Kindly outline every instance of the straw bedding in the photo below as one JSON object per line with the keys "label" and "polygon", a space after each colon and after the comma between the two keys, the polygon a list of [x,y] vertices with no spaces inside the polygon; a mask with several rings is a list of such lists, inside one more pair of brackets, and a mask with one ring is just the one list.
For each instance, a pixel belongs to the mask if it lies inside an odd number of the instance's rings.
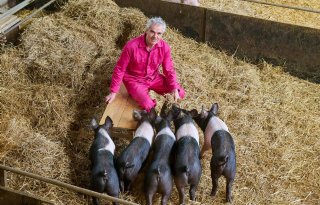
{"label": "straw bedding", "polygon": [[[112,0],[70,0],[61,11],[35,20],[22,34],[19,47],[3,47],[1,51],[0,64],[0,155],[1,163],[86,188],[89,184],[89,168],[88,151],[94,135],[88,126],[92,117],[101,117],[105,106],[103,97],[107,94],[113,67],[117,60],[122,47],[127,40],[143,32],[146,18],[140,11],[130,8],[119,8]],[[214,101],[220,104],[220,116],[227,124],[235,140],[237,157],[237,174],[233,188],[234,204],[319,204],[320,192],[319,176],[320,162],[319,158],[320,146],[318,138],[320,133],[320,86],[291,76],[278,67],[267,64],[253,65],[245,62],[184,37],[173,29],[169,28],[164,37],[172,48],[172,53],[179,80],[187,93],[186,97],[179,105],[188,109],[195,108],[200,110],[202,104],[208,109]],[[90,198],[73,192],[16,175],[10,174],[8,183],[11,188],[26,191],[60,204],[87,204]],[[211,181],[209,163],[212,154],[208,152],[202,160],[203,172],[196,196],[196,202],[187,201],[187,204],[223,204],[225,199],[225,180],[221,178],[219,184],[220,188],[215,199],[210,197]],[[143,172],[138,178],[133,192],[120,194],[123,199],[143,204]],[[118,138],[114,140],[117,146],[116,155],[126,146],[129,140]],[[178,204],[178,195],[175,187],[169,204]],[[161,108],[164,98],[152,93],[158,102],[157,109]],[[155,204],[160,204],[160,197],[156,194]]]}
{"label": "straw bedding", "polygon": [[[200,0],[201,6],[217,10],[253,17],[286,23],[291,24],[310,27],[316,28],[320,28],[320,17],[319,13],[315,13],[299,10],[290,9],[286,8],[267,5],[249,2],[242,0]],[[312,0],[308,1],[304,0],[261,0],[261,2],[265,2],[287,6],[303,8],[320,11],[320,4],[318,0]]]}

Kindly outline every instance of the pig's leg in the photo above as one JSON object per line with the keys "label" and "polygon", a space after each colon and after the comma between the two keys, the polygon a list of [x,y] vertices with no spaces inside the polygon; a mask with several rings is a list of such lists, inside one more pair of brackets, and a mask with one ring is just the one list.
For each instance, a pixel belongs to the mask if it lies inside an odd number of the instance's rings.
{"label": "pig's leg", "polygon": [[124,181],[122,180],[120,180],[120,188],[121,192],[124,192]]}
{"label": "pig's leg", "polygon": [[95,197],[92,197],[93,205],[99,205],[100,203],[99,204],[99,199]]}
{"label": "pig's leg", "polygon": [[130,191],[131,189],[132,181],[130,180],[126,180],[125,185],[125,191]]}
{"label": "pig's leg", "polygon": [[162,197],[161,201],[161,205],[167,205],[168,199],[169,201],[170,193],[166,193],[168,194],[163,194]]}
{"label": "pig's leg", "polygon": [[190,192],[189,190],[190,198],[192,201],[195,201],[195,194],[197,186],[196,185],[192,185],[191,183],[190,188]]}
{"label": "pig's leg", "polygon": [[160,191],[162,195],[161,204],[162,205],[166,205],[170,197],[172,190],[172,186],[173,186],[172,182],[172,178],[171,177],[163,184],[162,185],[160,189],[162,191]]}
{"label": "pig's leg", "polygon": [[231,191],[234,180],[233,178],[226,178],[226,184],[227,182],[226,187],[226,198],[227,202],[232,202],[232,195]]}
{"label": "pig's leg", "polygon": [[184,189],[186,189],[182,186],[178,187],[177,186],[178,193],[179,191],[179,199],[180,205],[184,205],[185,203],[185,198]]}
{"label": "pig's leg", "polygon": [[[93,176],[91,182],[91,190],[101,193],[103,193],[105,185],[105,184],[104,180],[100,177],[97,177]],[[92,197],[92,200],[94,205],[98,205],[100,204],[99,202],[100,200],[98,198],[94,197]]]}
{"label": "pig's leg", "polygon": [[148,192],[146,195],[146,204],[148,205],[152,205],[152,200],[154,193],[152,193]]}
{"label": "pig's leg", "polygon": [[214,176],[212,176],[212,187],[211,196],[215,196],[217,191],[218,183],[218,177]]}

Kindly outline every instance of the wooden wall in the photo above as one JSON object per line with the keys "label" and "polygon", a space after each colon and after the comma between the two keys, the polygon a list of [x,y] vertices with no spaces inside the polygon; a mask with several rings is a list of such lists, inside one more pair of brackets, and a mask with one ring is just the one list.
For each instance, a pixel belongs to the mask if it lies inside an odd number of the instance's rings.
{"label": "wooden wall", "polygon": [[195,40],[203,42],[208,42],[215,48],[233,54],[239,58],[249,59],[253,63],[258,63],[264,60],[275,65],[280,65],[293,75],[313,82],[320,83],[320,30],[316,29],[276,22],[208,9],[202,7],[198,7],[156,0],[115,0],[118,5],[122,7],[134,7],[139,9],[148,16],[160,16],[170,25],[180,30],[185,36],[194,38]]}

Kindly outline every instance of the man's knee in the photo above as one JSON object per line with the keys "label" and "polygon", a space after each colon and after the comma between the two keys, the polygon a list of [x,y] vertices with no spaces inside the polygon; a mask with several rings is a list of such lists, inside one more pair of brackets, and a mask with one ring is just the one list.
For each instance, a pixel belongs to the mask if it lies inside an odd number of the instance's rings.
{"label": "man's knee", "polygon": [[143,110],[145,110],[149,111],[156,106],[156,100],[152,99],[151,98],[149,95],[141,95],[131,94],[131,96],[138,104]]}
{"label": "man's knee", "polygon": [[143,110],[147,110],[148,112],[153,108],[156,106],[156,100],[152,100],[149,96],[149,99],[146,99],[142,100],[144,99],[139,100],[138,105],[139,103],[139,105]]}

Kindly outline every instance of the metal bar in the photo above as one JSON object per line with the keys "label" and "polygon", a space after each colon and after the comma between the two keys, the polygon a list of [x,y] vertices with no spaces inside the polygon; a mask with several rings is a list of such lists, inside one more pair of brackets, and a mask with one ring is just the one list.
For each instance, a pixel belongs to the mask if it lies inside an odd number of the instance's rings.
{"label": "metal bar", "polygon": [[244,1],[250,2],[254,3],[263,4],[267,5],[280,7],[287,8],[291,9],[304,11],[309,12],[316,13],[320,13],[320,11],[318,10],[306,8],[301,7],[297,7],[293,6],[285,5],[278,4],[265,2],[253,0],[241,0]]}
{"label": "metal bar", "polygon": [[56,1],[57,0],[52,0],[48,2],[30,14],[23,19],[21,21],[14,25],[4,32],[4,34],[6,34],[10,32],[12,30],[16,28],[22,24],[26,24],[27,22],[31,20],[31,18],[37,14],[45,8],[47,7]]}
{"label": "metal bar", "polygon": [[92,196],[97,197],[101,199],[105,199],[114,202],[118,202],[122,204],[131,205],[139,205],[135,203],[134,203],[124,200],[121,199],[96,192],[86,189],[72,185],[62,182],[61,182],[57,180],[44,177],[34,174],[30,173],[17,169],[9,167],[2,165],[0,165],[0,169],[1,169],[13,172],[17,174],[23,175],[29,177],[42,181],[55,185],[69,189],[74,190],[72,191],[78,192],[83,194]]}
{"label": "metal bar", "polygon": [[36,0],[26,0],[17,5],[13,7],[4,13],[0,15],[0,19],[2,19],[13,14],[14,14],[26,6]]}
{"label": "metal bar", "polygon": [[4,187],[8,186],[7,185],[7,174],[5,170],[4,169],[0,169],[0,185]]}

